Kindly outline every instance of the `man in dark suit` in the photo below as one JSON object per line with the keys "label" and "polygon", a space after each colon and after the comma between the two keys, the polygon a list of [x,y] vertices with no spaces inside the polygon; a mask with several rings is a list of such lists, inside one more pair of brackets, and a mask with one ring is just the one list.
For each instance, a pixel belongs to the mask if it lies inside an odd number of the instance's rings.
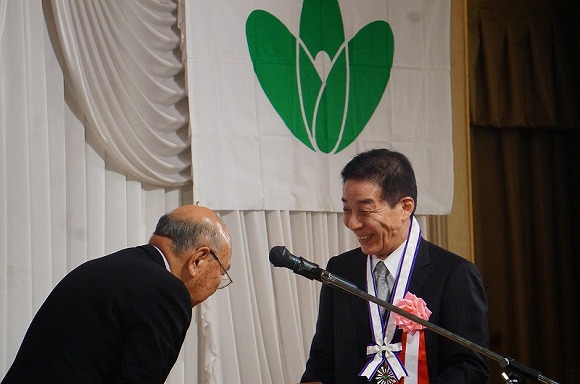
{"label": "man in dark suit", "polygon": [[[470,262],[423,239],[417,221],[413,218],[417,199],[417,188],[412,166],[404,155],[384,149],[377,149],[358,154],[342,170],[343,187],[344,224],[356,234],[361,247],[331,258],[327,266],[328,271],[356,284],[358,288],[378,296],[377,285],[379,278],[374,276],[374,268],[381,262],[387,266],[387,297],[379,297],[392,303],[409,292],[422,299],[432,313],[428,321],[485,347],[488,343],[487,306],[483,285],[477,268]],[[424,341],[421,347],[426,353],[426,360],[406,357],[398,371],[397,358],[403,355],[402,350],[411,348],[408,334],[402,342],[402,331],[396,326],[390,313],[381,314],[377,305],[324,285],[321,290],[318,320],[309,356],[301,383],[315,382],[327,384],[380,383],[392,383],[405,376],[396,372],[407,372],[412,382],[450,384],[485,383],[489,374],[487,359],[428,330],[424,330]]]}
{"label": "man in dark suit", "polygon": [[220,218],[208,208],[190,205],[180,207],[161,217],[148,245],[125,249],[110,255],[86,262],[72,271],[59,282],[36,314],[27,332],[13,364],[1,384],[22,383],[164,383],[177,358],[191,320],[191,308],[205,300],[219,288],[232,282],[227,273],[231,258],[231,242],[228,230]]}

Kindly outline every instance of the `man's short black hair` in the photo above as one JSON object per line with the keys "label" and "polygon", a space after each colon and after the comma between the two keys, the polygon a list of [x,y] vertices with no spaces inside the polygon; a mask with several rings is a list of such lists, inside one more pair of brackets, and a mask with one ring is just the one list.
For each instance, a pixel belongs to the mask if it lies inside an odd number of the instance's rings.
{"label": "man's short black hair", "polygon": [[382,148],[378,149],[374,149],[359,153],[346,164],[341,173],[343,184],[348,180],[367,181],[375,183],[381,187],[381,196],[392,208],[404,197],[410,196],[415,202],[415,208],[417,204],[417,188],[415,176],[412,166],[408,158],[401,153]]}

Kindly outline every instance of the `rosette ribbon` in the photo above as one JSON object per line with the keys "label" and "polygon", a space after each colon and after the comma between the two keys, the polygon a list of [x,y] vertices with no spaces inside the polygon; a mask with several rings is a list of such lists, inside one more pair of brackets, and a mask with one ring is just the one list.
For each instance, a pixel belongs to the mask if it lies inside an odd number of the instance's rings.
{"label": "rosette ribbon", "polygon": [[[406,318],[398,314],[394,314],[394,323],[401,328],[403,332],[402,342],[403,346],[402,358],[409,375],[405,380],[405,384],[429,384],[424,331],[425,327]],[[409,292],[407,292],[404,298],[396,301],[394,305],[424,320],[428,320],[431,314],[424,300]]]}

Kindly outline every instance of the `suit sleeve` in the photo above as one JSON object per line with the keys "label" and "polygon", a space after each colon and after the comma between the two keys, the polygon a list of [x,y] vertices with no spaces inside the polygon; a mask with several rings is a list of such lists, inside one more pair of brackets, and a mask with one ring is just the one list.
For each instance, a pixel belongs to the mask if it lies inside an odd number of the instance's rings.
{"label": "suit sleeve", "polygon": [[[469,262],[463,262],[455,265],[445,283],[441,301],[441,324],[444,328],[477,344],[487,348],[488,344],[487,304],[482,281],[477,268]],[[471,384],[486,383],[489,374],[487,358],[443,337],[438,350],[439,373],[433,382],[437,384],[467,383]]]}
{"label": "suit sleeve", "polygon": [[175,283],[171,284],[157,285],[147,292],[142,292],[136,300],[129,304],[130,308],[125,327],[126,337],[120,358],[119,383],[161,383],[165,381],[178,356],[191,320],[191,307],[186,288]]}

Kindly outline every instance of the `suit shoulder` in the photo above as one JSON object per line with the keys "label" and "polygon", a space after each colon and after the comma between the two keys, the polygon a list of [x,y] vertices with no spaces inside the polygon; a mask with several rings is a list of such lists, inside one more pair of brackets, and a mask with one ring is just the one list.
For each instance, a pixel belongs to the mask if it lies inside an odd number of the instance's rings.
{"label": "suit shoulder", "polygon": [[338,271],[345,272],[350,269],[360,266],[364,267],[367,256],[362,252],[360,248],[356,248],[332,257],[329,260],[327,266],[328,270],[336,272]]}
{"label": "suit shoulder", "polygon": [[420,247],[424,247],[428,252],[430,256],[436,258],[436,261],[446,261],[452,263],[457,263],[461,264],[465,263],[469,264],[473,264],[472,262],[450,251],[428,241],[423,239]]}
{"label": "suit shoulder", "polygon": [[334,263],[352,262],[353,259],[366,259],[367,255],[363,254],[360,247],[342,253],[338,255],[334,256],[330,258],[329,262],[331,261]]}
{"label": "suit shoulder", "polygon": [[479,271],[476,265],[470,261],[452,252],[438,246],[423,239],[420,247],[420,251],[428,255],[429,263],[432,269],[440,272],[445,271],[446,274],[461,273],[459,274],[466,273],[479,275]]}
{"label": "suit shoulder", "polygon": [[185,288],[182,282],[168,271],[163,263],[161,254],[157,255],[143,247],[135,247],[120,250],[111,254],[88,261],[78,267],[66,276],[63,280],[72,282],[85,281],[83,285],[88,286],[101,290],[107,287],[126,290],[133,290],[137,292],[164,290],[174,290],[178,287]]}

